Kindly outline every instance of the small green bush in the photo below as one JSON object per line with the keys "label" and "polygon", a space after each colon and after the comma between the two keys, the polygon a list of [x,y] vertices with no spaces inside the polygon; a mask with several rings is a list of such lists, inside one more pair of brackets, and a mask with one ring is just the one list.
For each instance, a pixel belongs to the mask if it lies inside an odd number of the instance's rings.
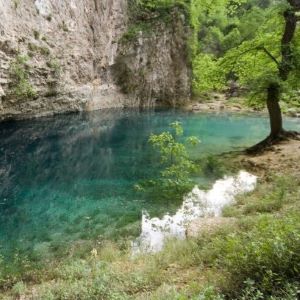
{"label": "small green bush", "polygon": [[268,300],[294,300],[298,299],[299,293],[299,284],[295,283],[292,284],[288,283],[282,287],[279,291],[275,291],[274,295],[267,295],[258,289],[254,281],[250,280],[245,281],[246,288],[241,292],[241,296],[234,300],[259,300],[263,299]]}
{"label": "small green bush", "polygon": [[33,33],[35,39],[38,40],[40,39],[40,32],[36,30],[34,30]]}
{"label": "small green bush", "polygon": [[147,33],[149,34],[151,31],[151,25],[147,23],[140,22],[129,26],[129,27],[122,37],[122,41],[131,41],[135,39],[138,35],[140,32]]}
{"label": "small green bush", "polygon": [[42,46],[44,47],[40,47],[39,50],[41,54],[45,56],[49,56],[50,55],[50,51],[48,47]]}
{"label": "small green bush", "polygon": [[156,21],[161,21],[165,23],[169,23],[172,19],[171,14],[172,10],[177,7],[180,11],[186,15],[189,15],[189,1],[187,0],[129,0],[129,15],[130,25],[127,32],[124,35],[122,39],[124,42],[129,41],[137,37],[137,34],[141,31],[144,33],[149,34],[158,22]]}
{"label": "small green bush", "polygon": [[28,49],[33,52],[38,52],[39,50],[39,48],[36,44],[32,43],[28,43]]}
{"label": "small green bush", "polygon": [[224,175],[228,174],[230,168],[226,166],[223,160],[220,159],[214,155],[209,155],[198,161],[201,165],[202,172],[205,176],[205,177],[217,179],[218,179],[225,176]]}
{"label": "small green bush", "polygon": [[18,282],[13,286],[12,291],[15,296],[19,297],[23,296],[22,295],[26,290],[26,285],[21,281],[19,282]]}
{"label": "small green bush", "polygon": [[243,210],[245,214],[270,213],[275,211],[279,211],[283,206],[285,198],[285,194],[284,190],[278,189],[276,189],[276,190],[262,198],[257,200],[257,201],[246,204]]}
{"label": "small green bush", "polygon": [[250,280],[254,282],[256,289],[260,291],[263,295],[271,295],[284,289],[288,283],[298,282],[300,278],[300,218],[299,214],[292,214],[279,218],[265,216],[261,217],[252,230],[238,233],[234,233],[224,238],[216,238],[209,246],[212,261],[215,266],[224,270],[228,275],[229,283],[227,292],[232,297],[237,297],[236,291],[246,288],[245,283]]}
{"label": "small green bush", "polygon": [[29,43],[28,45],[28,49],[33,53],[39,53],[44,56],[48,56],[50,55],[50,51],[48,47],[44,46],[41,47],[33,43]]}
{"label": "small green bush", "polygon": [[14,5],[14,9],[16,10],[19,6],[20,4],[20,0],[12,0]]}
{"label": "small green bush", "polygon": [[59,60],[55,59],[57,58],[51,57],[46,63],[47,66],[49,67],[56,77],[60,77],[59,76],[61,72],[61,66]]}
{"label": "small green bush", "polygon": [[171,198],[173,197],[181,199],[183,194],[190,190],[193,187],[194,183],[190,176],[199,170],[199,166],[195,162],[190,159],[186,145],[195,146],[200,142],[196,137],[189,137],[185,139],[185,143],[178,140],[183,136],[183,128],[179,122],[175,122],[170,124],[172,131],[162,133],[157,135],[151,134],[149,142],[158,153],[161,170],[155,179],[148,180],[137,185],[136,184],[136,189],[142,191],[159,191],[160,195],[164,197]]}
{"label": "small green bush", "polygon": [[34,98],[38,95],[29,81],[29,68],[27,65],[28,58],[25,56],[18,55],[11,63],[10,68],[10,74],[12,79],[11,94],[12,96],[17,98],[18,99],[29,99]]}

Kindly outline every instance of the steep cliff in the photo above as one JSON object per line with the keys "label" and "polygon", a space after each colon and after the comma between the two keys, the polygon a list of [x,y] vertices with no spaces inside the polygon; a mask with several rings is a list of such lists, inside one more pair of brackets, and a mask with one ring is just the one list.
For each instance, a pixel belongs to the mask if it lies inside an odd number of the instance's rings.
{"label": "steep cliff", "polygon": [[190,95],[191,86],[190,77],[190,70],[188,62],[188,43],[189,29],[186,18],[182,11],[175,7],[169,11],[167,16],[151,15],[142,22],[132,25],[119,43],[119,49],[118,54],[114,68],[118,83],[124,93],[126,93],[137,100],[140,106],[148,107],[160,103],[168,104],[172,106],[180,105],[188,99]]}
{"label": "steep cliff", "polygon": [[[71,0],[67,1],[55,0],[0,0],[0,119],[29,117],[69,111],[94,110],[104,108],[142,105],[146,106],[153,105],[157,100],[172,102],[188,98],[190,82],[186,56],[186,32],[184,22],[178,12],[171,16],[172,21],[168,23],[158,21],[154,24],[150,35],[140,32],[130,43],[126,38],[129,24],[127,0]],[[125,75],[120,81],[120,74]],[[128,76],[129,72],[135,76]]]}

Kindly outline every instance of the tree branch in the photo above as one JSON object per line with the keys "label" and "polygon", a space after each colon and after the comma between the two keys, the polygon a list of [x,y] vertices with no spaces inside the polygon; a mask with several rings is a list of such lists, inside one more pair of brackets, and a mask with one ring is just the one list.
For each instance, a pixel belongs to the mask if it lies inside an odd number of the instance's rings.
{"label": "tree branch", "polygon": [[[280,64],[276,58],[263,46],[256,46],[258,47],[250,48],[240,53],[236,56],[232,65],[231,71],[233,70],[240,57],[241,57],[246,54],[252,51],[262,51],[267,54],[268,57],[271,58],[272,61],[276,63],[277,67],[281,66],[280,65]],[[221,65],[226,62],[224,61],[222,61],[221,64]]]}
{"label": "tree branch", "polygon": [[257,46],[257,50],[261,50],[267,54],[277,65],[278,67],[279,65],[279,63],[275,57],[263,46],[259,46],[258,48]]}
{"label": "tree branch", "polygon": [[283,14],[285,22],[285,26],[284,31],[281,42],[281,52],[282,60],[279,69],[279,75],[282,80],[286,81],[290,72],[293,68],[294,60],[294,54],[291,45],[293,39],[296,31],[297,23],[297,17],[295,11],[296,9],[300,8],[300,0],[289,0],[290,4],[293,5],[293,9],[287,9]]}

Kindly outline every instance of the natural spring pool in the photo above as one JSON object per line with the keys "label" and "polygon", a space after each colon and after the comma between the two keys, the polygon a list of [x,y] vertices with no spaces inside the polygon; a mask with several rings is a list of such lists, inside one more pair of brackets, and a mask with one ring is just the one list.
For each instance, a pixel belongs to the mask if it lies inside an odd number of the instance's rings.
{"label": "natural spring pool", "polygon": [[[202,143],[197,148],[196,155],[203,156],[220,153],[251,145],[263,138],[268,132],[268,121],[266,117],[257,115],[194,113],[177,110],[105,110],[96,112],[61,115],[25,121],[0,123],[0,254],[8,258],[13,257],[16,252],[27,255],[32,259],[43,259],[66,253],[75,242],[77,248],[86,241],[99,244],[103,240],[124,238],[133,239],[139,235],[142,211],[146,209],[151,216],[160,216],[179,207],[181,204],[152,202],[138,197],[132,186],[142,179],[151,178],[157,167],[153,152],[147,141],[150,133],[158,133],[169,129],[168,125],[174,121],[181,121],[186,135],[198,136]],[[285,128],[300,130],[300,119],[286,118]],[[217,178],[202,178],[206,182],[211,183]]]}

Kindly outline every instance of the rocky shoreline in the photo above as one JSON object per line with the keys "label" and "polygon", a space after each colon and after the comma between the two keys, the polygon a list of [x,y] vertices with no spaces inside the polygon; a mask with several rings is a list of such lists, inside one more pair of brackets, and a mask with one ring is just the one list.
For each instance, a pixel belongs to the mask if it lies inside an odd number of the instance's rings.
{"label": "rocky shoreline", "polygon": [[[244,113],[258,113],[267,114],[267,110],[265,109],[260,110],[250,107],[245,104],[245,99],[241,98],[231,99],[226,99],[226,95],[220,94],[212,94],[211,99],[212,100],[195,99],[183,108],[185,109],[196,113],[199,112],[221,112]],[[288,108],[287,110],[283,110],[283,114],[290,117],[300,118],[300,107],[298,108]]]}

